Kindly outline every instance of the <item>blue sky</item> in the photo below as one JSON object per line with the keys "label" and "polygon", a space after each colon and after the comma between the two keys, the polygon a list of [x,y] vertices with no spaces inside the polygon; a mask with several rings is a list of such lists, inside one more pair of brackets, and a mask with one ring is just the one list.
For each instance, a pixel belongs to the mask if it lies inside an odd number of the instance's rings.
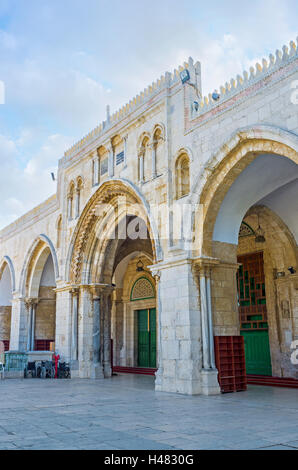
{"label": "blue sky", "polygon": [[161,0],[0,0],[0,80],[4,81],[6,89],[6,103],[0,106],[0,193],[1,199],[0,228],[8,224],[55,192],[56,188],[50,177],[50,172],[56,169],[58,159],[68,147],[104,119],[106,105],[110,104],[112,113],[166,71],[171,71],[191,56],[202,63],[203,94],[207,94],[230,79],[295,38],[297,34],[298,4],[296,0],[252,0],[248,2],[233,1]]}

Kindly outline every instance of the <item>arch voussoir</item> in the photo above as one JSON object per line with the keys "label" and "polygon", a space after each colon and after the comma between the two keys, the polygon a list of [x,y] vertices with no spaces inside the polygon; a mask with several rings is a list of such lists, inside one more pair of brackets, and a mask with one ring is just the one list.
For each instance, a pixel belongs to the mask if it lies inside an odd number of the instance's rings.
{"label": "arch voussoir", "polygon": [[298,164],[298,138],[294,136],[285,131],[273,129],[265,126],[261,126],[257,129],[242,130],[220,149],[219,152],[208,161],[197,183],[198,189],[193,192],[199,196],[199,204],[203,206],[203,233],[201,245],[197,248],[200,253],[207,256],[212,256],[212,239],[213,231],[218,212],[225,196],[231,186],[244,169],[260,154],[272,154],[287,158]]}

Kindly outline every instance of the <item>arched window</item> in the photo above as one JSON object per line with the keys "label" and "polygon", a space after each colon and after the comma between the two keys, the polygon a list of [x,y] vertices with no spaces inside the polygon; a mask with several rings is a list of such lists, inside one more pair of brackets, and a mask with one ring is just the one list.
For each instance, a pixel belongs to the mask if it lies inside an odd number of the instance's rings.
{"label": "arched window", "polygon": [[99,182],[108,172],[109,162],[109,153],[105,146],[101,146],[98,148],[99,166],[98,178]]}
{"label": "arched window", "polygon": [[73,216],[73,208],[74,190],[74,184],[75,183],[71,182],[69,187],[68,196],[68,220],[72,220]]}
{"label": "arched window", "polygon": [[152,177],[154,178],[159,174],[164,163],[163,160],[163,143],[164,139],[163,135],[163,131],[160,127],[156,127],[154,131],[153,137],[152,158]]}
{"label": "arched window", "polygon": [[117,135],[113,137],[111,141],[112,143],[113,151],[115,160],[115,164],[116,166],[120,165],[125,162],[125,158],[124,139],[119,135]]}
{"label": "arched window", "polygon": [[138,178],[141,183],[145,181],[148,181],[151,177],[151,170],[149,154],[150,150],[149,143],[149,136],[146,135],[142,140],[138,156]]}
{"label": "arched window", "polygon": [[189,194],[190,188],[190,175],[189,158],[187,153],[183,152],[178,158],[176,162],[175,174],[176,176],[176,195],[177,199],[178,199]]}
{"label": "arched window", "polygon": [[83,185],[83,182],[81,177],[79,177],[77,178],[76,187],[76,195],[75,214],[75,218],[78,218],[80,214],[81,197],[81,193]]}

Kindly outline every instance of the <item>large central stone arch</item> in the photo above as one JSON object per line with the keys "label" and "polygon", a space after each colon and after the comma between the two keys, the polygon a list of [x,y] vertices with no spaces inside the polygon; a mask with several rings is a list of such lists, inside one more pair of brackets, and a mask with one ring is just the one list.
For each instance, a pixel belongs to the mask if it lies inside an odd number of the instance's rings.
{"label": "large central stone arch", "polygon": [[[92,282],[92,267],[90,264],[94,258],[93,254],[96,246],[100,245],[99,250],[100,256],[103,256],[110,239],[113,231],[121,219],[128,213],[141,217],[146,223],[152,245],[154,263],[162,259],[162,251],[155,222],[151,216],[149,205],[137,188],[127,181],[118,179],[112,179],[103,183],[89,200],[85,207],[74,232],[67,257],[65,279],[73,284],[88,283]],[[101,237],[99,242],[99,232]]]}
{"label": "large central stone arch", "polygon": [[225,197],[232,185],[243,171],[260,155],[273,155],[288,159],[298,165],[298,137],[287,131],[267,126],[258,126],[260,127],[242,129],[232,136],[230,140],[225,143],[216,155],[215,155],[208,161],[200,175],[193,190],[192,203],[199,203],[201,210],[201,219],[196,221],[197,225],[195,229],[196,238],[195,247],[199,254],[205,256],[213,256],[212,245],[215,224],[220,209]]}

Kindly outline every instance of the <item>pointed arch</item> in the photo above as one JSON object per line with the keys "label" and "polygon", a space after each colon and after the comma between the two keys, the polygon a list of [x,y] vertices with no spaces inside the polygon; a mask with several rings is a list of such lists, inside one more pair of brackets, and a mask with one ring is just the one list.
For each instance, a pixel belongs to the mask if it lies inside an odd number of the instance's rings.
{"label": "pointed arch", "polygon": [[[243,171],[260,155],[272,155],[278,157],[287,159],[292,162],[298,164],[298,137],[291,133],[280,129],[268,126],[259,126],[254,128],[246,128],[234,134],[230,140],[208,161],[197,179],[196,185],[193,189],[192,196],[192,200],[193,204],[199,204],[202,209],[201,214],[203,219],[197,219],[194,233],[196,238],[195,247],[198,253],[212,257],[212,245],[213,235],[216,219],[225,197],[229,189]],[[240,219],[238,230],[241,223],[242,218]]]}
{"label": "pointed arch", "polygon": [[188,154],[185,150],[181,150],[179,153],[175,163],[175,179],[176,195],[176,199],[179,199],[183,197],[188,195],[190,191],[190,159]]}
{"label": "pointed arch", "polygon": [[[59,269],[58,260],[54,246],[52,242],[46,234],[40,234],[34,241],[26,254],[20,278],[19,290],[22,296],[28,295],[34,297],[37,291],[38,279],[40,280],[42,273],[42,269],[50,253],[52,257],[56,282],[59,280]],[[32,275],[36,269],[39,271],[33,283]]]}
{"label": "pointed arch", "polygon": [[16,289],[15,271],[14,268],[11,258],[8,256],[4,256],[1,264],[0,273],[0,281],[4,270],[6,266],[8,266],[10,273],[11,283],[12,293],[14,293]]}
{"label": "pointed arch", "polygon": [[[125,198],[126,203],[137,212],[139,210],[148,222],[148,228],[149,234],[152,244],[154,261],[160,261],[163,255],[157,228],[154,220],[151,214],[149,205],[139,190],[129,181],[122,179],[110,179],[102,184],[90,199],[84,209],[75,230],[69,248],[66,263],[65,279],[78,283],[82,275],[87,276],[83,267],[83,262],[86,256],[90,258],[96,238],[95,229],[97,225],[107,239],[109,235],[114,228],[112,215],[108,213],[109,206],[112,212],[114,207],[117,203],[119,198]],[[106,245],[106,241],[101,241],[102,251]],[[106,204],[105,209],[101,208],[100,204]],[[118,210],[125,212],[124,206]],[[122,212],[116,215],[119,218]]]}

